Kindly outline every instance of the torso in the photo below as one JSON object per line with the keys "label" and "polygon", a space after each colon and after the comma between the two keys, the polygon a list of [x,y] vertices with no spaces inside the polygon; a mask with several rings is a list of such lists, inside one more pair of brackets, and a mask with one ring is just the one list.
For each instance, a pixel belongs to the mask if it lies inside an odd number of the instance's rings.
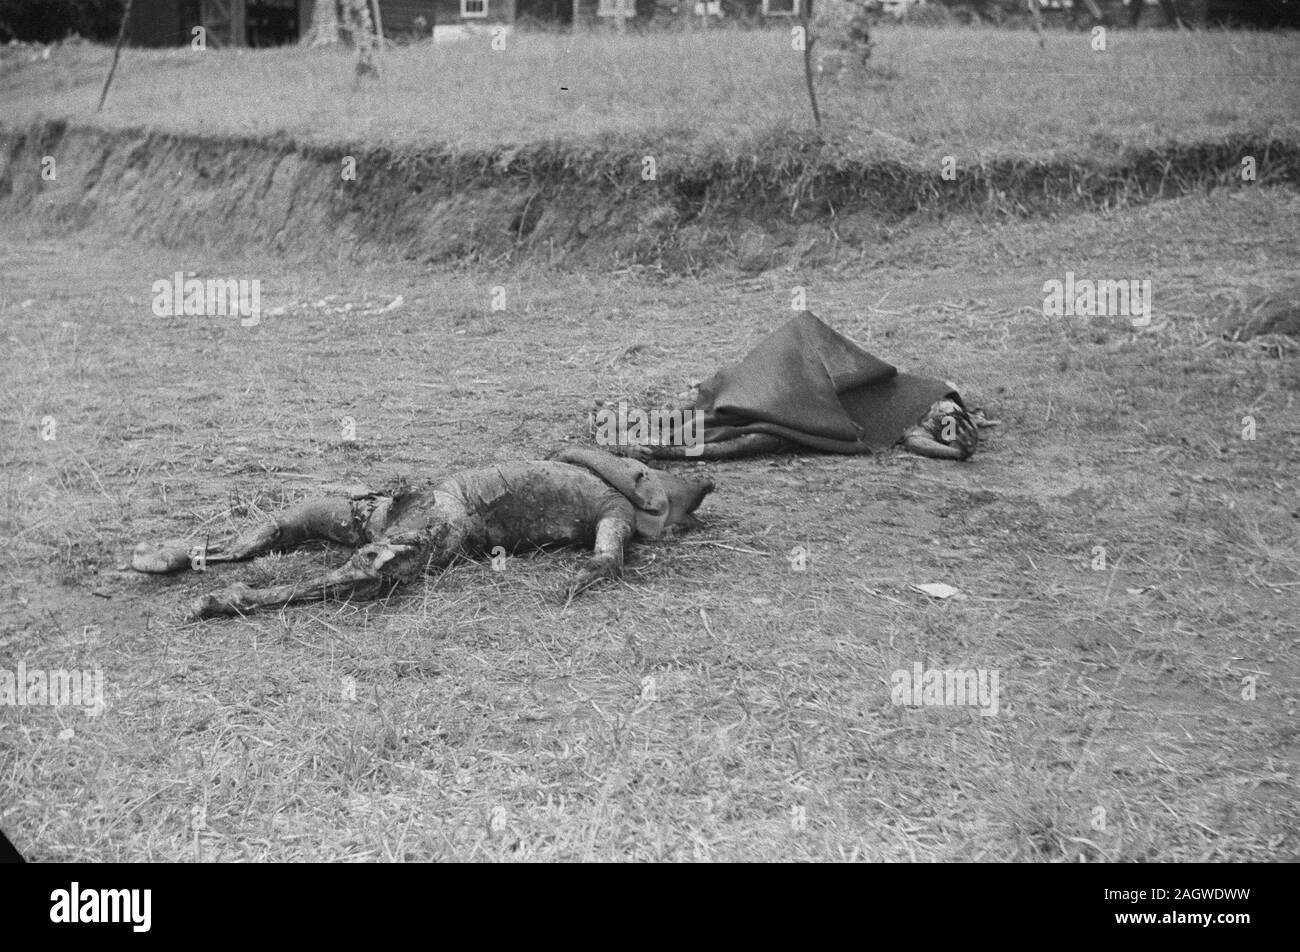
{"label": "torso", "polygon": [[590,545],[601,517],[622,506],[631,511],[629,502],[590,471],[560,462],[516,462],[462,473],[441,483],[432,490],[433,504],[404,504],[390,522],[391,531],[421,528],[419,524],[439,520],[460,520],[466,531],[461,550],[467,556],[488,556],[497,545],[508,551],[552,545]]}

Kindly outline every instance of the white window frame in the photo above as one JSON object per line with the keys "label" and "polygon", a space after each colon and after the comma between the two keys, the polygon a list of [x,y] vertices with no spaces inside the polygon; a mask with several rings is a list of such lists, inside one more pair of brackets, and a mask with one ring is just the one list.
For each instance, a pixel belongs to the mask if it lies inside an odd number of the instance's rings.
{"label": "white window frame", "polygon": [[773,9],[773,4],[774,0],[762,0],[762,15],[772,17],[798,17],[802,0],[789,0],[792,8],[788,10],[780,9]]}
{"label": "white window frame", "polygon": [[[462,19],[487,18],[489,15],[489,6],[490,0],[460,0],[460,15]],[[470,4],[481,5],[481,9],[472,10]]]}

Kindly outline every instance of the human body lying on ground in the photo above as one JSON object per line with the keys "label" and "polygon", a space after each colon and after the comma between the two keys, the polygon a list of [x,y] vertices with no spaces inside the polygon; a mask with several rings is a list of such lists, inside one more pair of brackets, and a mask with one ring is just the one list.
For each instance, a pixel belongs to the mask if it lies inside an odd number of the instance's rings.
{"label": "human body lying on ground", "polygon": [[499,548],[505,552],[560,545],[592,545],[593,553],[582,572],[564,590],[568,599],[600,580],[621,576],[625,547],[634,536],[656,538],[698,525],[692,514],[715,485],[709,479],[675,475],[595,450],[569,449],[551,460],[508,463],[459,473],[426,490],[386,494],[365,490],[315,499],[296,505],[222,545],[140,543],[133,554],[132,567],[141,572],[168,573],[220,563],[242,561],[316,540],[327,540],[356,549],[344,566],[298,583],[257,588],[237,583],[220,592],[200,597],[187,608],[186,619],[194,620],[331,597],[371,599],[420,574],[444,568],[458,557],[481,558]]}
{"label": "human body lying on ground", "polygon": [[939,459],[968,460],[979,443],[978,426],[994,424],[977,411],[972,415],[954,385],[942,379],[903,372],[837,332],[809,312],[802,312],[760,340],[740,362],[724,367],[699,386],[691,407],[664,413],[670,423],[646,440],[611,447],[624,455],[657,458],[718,460],[805,448],[845,454],[879,453],[900,444],[913,453]]}
{"label": "human body lying on ground", "polygon": [[[949,399],[941,399],[932,404],[915,425],[905,430],[898,444],[909,452],[929,458],[961,461],[969,458],[977,448],[979,439],[977,427],[998,425],[996,421],[985,420],[981,411],[969,412],[959,402]],[[610,448],[625,456],[642,459],[717,461],[780,453],[798,452],[806,448],[798,442],[766,432],[741,433],[731,438],[689,446],[671,439],[658,443],[631,443]]]}

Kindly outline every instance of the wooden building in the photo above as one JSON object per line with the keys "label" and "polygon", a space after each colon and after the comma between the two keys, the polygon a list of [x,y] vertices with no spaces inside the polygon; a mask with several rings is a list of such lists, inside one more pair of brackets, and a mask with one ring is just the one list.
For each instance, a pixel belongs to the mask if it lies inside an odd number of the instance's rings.
{"label": "wooden building", "polygon": [[[297,43],[309,32],[314,0],[134,0],[128,36],[134,45],[160,47],[190,44],[197,26],[205,27],[205,43],[214,49],[231,46],[261,47]],[[705,8],[699,0],[379,0],[382,25],[386,36],[398,39],[428,37],[435,26],[480,23],[511,23],[522,20],[559,25],[572,24],[576,12],[581,22],[608,22],[622,13],[640,22],[680,16],[689,5],[702,14]],[[795,0],[706,0],[710,14],[743,18],[790,17],[797,9]]]}
{"label": "wooden building", "polygon": [[205,27],[205,41],[209,47],[282,45],[297,42],[310,23],[313,0],[134,0],[128,34],[133,45],[158,47],[186,45],[193,40],[195,26]]}
{"label": "wooden building", "polygon": [[[310,30],[314,0],[134,0],[129,35],[133,44],[141,46],[175,46],[190,43],[196,26],[205,27],[207,45],[212,47],[239,46],[257,47],[298,43]],[[381,20],[386,35],[394,37],[429,36],[435,23],[452,23],[507,19],[506,8],[511,0],[379,0]]]}

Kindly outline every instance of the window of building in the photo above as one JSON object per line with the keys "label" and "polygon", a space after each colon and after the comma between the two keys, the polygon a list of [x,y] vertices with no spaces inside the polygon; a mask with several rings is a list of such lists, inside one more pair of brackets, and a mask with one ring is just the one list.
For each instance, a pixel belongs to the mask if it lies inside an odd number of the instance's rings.
{"label": "window of building", "polygon": [[798,16],[800,0],[762,0],[762,13],[766,16]]}

